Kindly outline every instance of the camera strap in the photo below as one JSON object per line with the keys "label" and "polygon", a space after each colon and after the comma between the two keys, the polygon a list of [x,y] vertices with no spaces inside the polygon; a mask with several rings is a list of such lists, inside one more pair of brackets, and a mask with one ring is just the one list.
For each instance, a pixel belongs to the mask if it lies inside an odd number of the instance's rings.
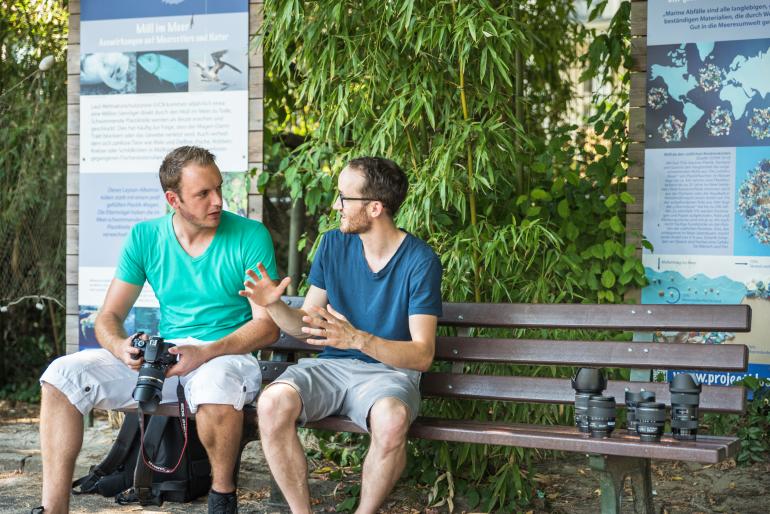
{"label": "camera strap", "polygon": [[184,442],[177,464],[172,468],[157,465],[146,456],[144,446],[144,414],[140,405],[138,411],[138,416],[140,432],[140,454],[145,465],[152,470],[157,472],[169,474],[175,472],[179,467],[183,459],[188,442],[188,423],[185,398],[184,393],[184,389],[181,383],[181,379],[178,378],[177,389],[177,394],[179,410],[179,423],[182,430]]}

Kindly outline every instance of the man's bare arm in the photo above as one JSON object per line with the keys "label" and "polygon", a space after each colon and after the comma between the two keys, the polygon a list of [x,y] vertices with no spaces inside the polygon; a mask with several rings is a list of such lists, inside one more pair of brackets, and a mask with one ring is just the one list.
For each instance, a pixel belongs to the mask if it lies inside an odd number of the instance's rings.
{"label": "man's bare arm", "polygon": [[397,367],[426,371],[430,368],[435,352],[437,317],[432,315],[409,315],[409,327],[412,341],[395,341],[382,338],[353,327],[345,317],[328,305],[326,309],[313,307],[309,310],[316,316],[306,316],[303,320],[307,325],[301,329],[309,338],[308,343],[321,346],[330,346],[341,349],[356,349],[386,364]]}

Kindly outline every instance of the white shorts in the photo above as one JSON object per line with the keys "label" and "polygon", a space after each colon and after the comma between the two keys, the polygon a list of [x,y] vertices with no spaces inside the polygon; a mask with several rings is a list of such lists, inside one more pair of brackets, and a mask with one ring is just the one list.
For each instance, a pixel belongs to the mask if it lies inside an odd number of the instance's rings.
{"label": "white shorts", "polygon": [[[40,378],[41,384],[45,382],[60,390],[83,415],[94,408],[109,410],[134,407],[138,404],[131,396],[137,381],[138,372],[131,369],[105,349],[90,349],[61,357],[53,361]],[[231,405],[239,411],[246,405],[254,402],[261,386],[261,371],[257,360],[251,354],[241,355],[227,355],[214,358],[186,375],[179,377],[184,388],[186,400],[192,412],[196,412],[199,405],[208,404]],[[177,377],[170,377],[163,382],[162,403],[177,402]],[[191,338],[168,341],[179,345],[208,343]]]}

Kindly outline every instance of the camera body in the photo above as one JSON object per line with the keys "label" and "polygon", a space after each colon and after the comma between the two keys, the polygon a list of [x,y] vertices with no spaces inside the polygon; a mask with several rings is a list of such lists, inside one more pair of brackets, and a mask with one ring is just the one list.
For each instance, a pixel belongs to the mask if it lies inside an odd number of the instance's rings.
{"label": "camera body", "polygon": [[142,339],[143,332],[138,332],[132,340],[132,346],[141,351],[132,358],[137,359],[144,357],[144,361],[140,367],[136,386],[132,394],[133,399],[139,403],[142,411],[150,413],[154,412],[161,400],[166,370],[177,361],[177,356],[169,353],[169,349],[175,346],[173,343],[165,342],[162,337],[153,336],[148,339]]}

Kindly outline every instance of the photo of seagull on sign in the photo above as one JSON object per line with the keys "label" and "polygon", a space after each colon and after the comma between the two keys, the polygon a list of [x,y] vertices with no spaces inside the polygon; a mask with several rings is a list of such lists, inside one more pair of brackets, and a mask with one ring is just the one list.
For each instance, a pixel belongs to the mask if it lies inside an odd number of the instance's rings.
{"label": "photo of seagull on sign", "polygon": [[228,67],[240,74],[242,73],[240,69],[221,59],[227,52],[227,50],[221,50],[210,54],[213,64],[209,65],[193,62],[199,68],[201,80],[205,82],[216,82],[221,84],[223,90],[231,86],[218,75],[223,68]]}

